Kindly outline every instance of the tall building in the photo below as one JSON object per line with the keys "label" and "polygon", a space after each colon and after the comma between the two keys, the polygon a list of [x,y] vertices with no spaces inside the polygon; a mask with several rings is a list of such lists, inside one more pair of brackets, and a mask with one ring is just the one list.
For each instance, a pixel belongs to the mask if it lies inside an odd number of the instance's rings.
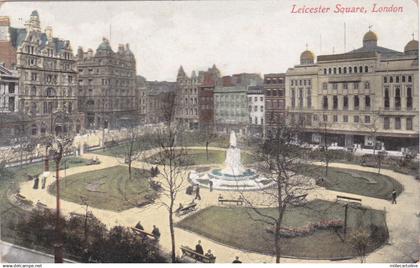
{"label": "tall building", "polygon": [[157,81],[147,81],[146,104],[146,123],[150,124],[156,123],[167,122],[172,120],[173,111],[174,107],[174,101],[176,84],[175,82]]}
{"label": "tall building", "polygon": [[[0,60],[8,65],[15,66],[19,76],[19,99],[18,110],[31,117],[32,122],[30,134],[34,136],[50,133],[60,134],[58,133],[73,134],[80,131],[83,126],[83,115],[78,110],[76,92],[76,78],[77,74],[71,46],[69,40],[63,40],[53,36],[53,31],[51,27],[46,27],[45,31],[41,31],[41,26],[38,11],[33,11],[25,25],[26,29],[12,28],[8,26],[7,19],[3,18],[2,35],[7,37],[10,47],[0,53]],[[16,49],[16,58],[12,55]],[[9,45],[1,44],[2,48]]]}
{"label": "tall building", "polygon": [[11,69],[16,69],[17,57],[16,50],[18,45],[27,34],[26,29],[15,28],[10,26],[10,18],[6,16],[0,16],[0,60],[5,67]]}
{"label": "tall building", "polygon": [[300,64],[288,69],[286,76],[286,107],[291,119],[304,126],[308,134],[305,140],[316,143],[322,142],[323,133],[327,132],[328,142],[334,142],[342,146],[350,147],[357,144],[363,147],[372,148],[374,140],[379,141],[384,148],[390,150],[399,150],[403,147],[411,147],[418,150],[419,127],[418,122],[418,96],[419,92],[418,83],[418,41],[414,40],[409,41],[402,52],[393,50],[379,46],[377,34],[369,30],[363,37],[362,47],[343,54],[322,55],[317,57],[317,63],[313,53],[307,50],[302,53]]}
{"label": "tall building", "polygon": [[147,82],[145,78],[137,74],[136,79],[136,88],[135,92],[136,96],[136,101],[137,113],[139,120],[142,124],[146,122],[147,108],[147,91],[148,93],[147,86]]}
{"label": "tall building", "polygon": [[16,71],[8,69],[0,65],[0,113],[9,113],[18,112],[19,86],[18,87],[19,82],[19,78]]}
{"label": "tall building", "polygon": [[277,126],[284,121],[285,115],[285,73],[274,73],[270,74],[264,74],[264,86],[265,108],[265,123],[264,134],[271,133],[271,129]]}
{"label": "tall building", "polygon": [[264,128],[265,120],[265,107],[264,86],[249,86],[247,92],[248,102],[249,120],[249,124],[248,133],[253,136],[257,136],[262,137]]}
{"label": "tall building", "polygon": [[213,67],[204,73],[204,78],[202,83],[199,88],[199,120],[200,128],[209,131],[214,131],[214,90],[216,86],[220,83],[220,72],[214,64]]}
{"label": "tall building", "polygon": [[117,52],[113,51],[108,40],[105,37],[94,53],[90,48],[85,53],[80,46],[77,55],[78,83],[78,93],[80,110],[86,114],[86,127],[91,128],[116,128],[124,126],[123,122],[128,121],[137,123],[138,119],[136,115],[137,111],[136,96],[136,63],[135,58],[128,45],[119,44]]}
{"label": "tall building", "polygon": [[175,117],[178,122],[186,126],[191,129],[195,129],[199,128],[200,113],[199,112],[200,107],[199,104],[199,90],[204,81],[205,75],[209,73],[211,74],[211,76],[216,78],[220,77],[220,73],[216,66],[214,65],[206,71],[199,71],[197,75],[195,71],[192,72],[191,77],[187,76],[182,66],[178,69],[175,103]]}

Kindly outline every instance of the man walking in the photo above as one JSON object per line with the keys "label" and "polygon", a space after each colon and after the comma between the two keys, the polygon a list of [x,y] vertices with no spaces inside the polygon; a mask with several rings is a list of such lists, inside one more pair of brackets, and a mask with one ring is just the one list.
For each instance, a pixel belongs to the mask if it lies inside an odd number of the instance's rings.
{"label": "man walking", "polygon": [[196,194],[194,200],[197,200],[195,199],[201,200],[200,191],[200,187],[198,183],[196,186]]}
{"label": "man walking", "polygon": [[396,200],[397,196],[397,193],[395,189],[393,189],[392,194],[392,204],[397,204]]}
{"label": "man walking", "polygon": [[213,182],[210,178],[209,181],[209,189],[211,193],[213,190]]}

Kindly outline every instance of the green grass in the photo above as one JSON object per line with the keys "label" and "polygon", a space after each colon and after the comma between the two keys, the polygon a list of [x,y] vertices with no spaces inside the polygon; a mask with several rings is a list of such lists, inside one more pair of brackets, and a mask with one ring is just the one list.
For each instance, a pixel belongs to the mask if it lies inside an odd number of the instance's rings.
{"label": "green grass", "polygon": [[[186,229],[227,245],[241,249],[265,254],[274,255],[274,246],[273,235],[265,230],[271,226],[256,219],[262,219],[249,208],[241,207],[232,208],[220,207],[209,207],[188,217],[177,223],[177,227]],[[318,230],[314,233],[307,236],[292,238],[281,238],[282,256],[289,256],[319,259],[330,259],[347,257],[356,255],[349,242],[343,242],[339,235],[331,230]],[[311,201],[306,207],[292,207],[287,210],[284,217],[283,226],[292,227],[300,227],[310,223],[315,223],[323,220],[344,220],[344,205],[320,200]],[[372,224],[381,227],[385,227],[385,217],[383,212],[364,208],[349,208],[348,215],[348,233],[360,227],[367,227]],[[261,212],[273,216],[277,214],[276,209],[272,208],[261,209]],[[383,243],[382,242],[370,243],[368,250],[372,251]]]}
{"label": "green grass", "polygon": [[[7,171],[0,175],[0,213],[1,235],[1,239],[13,243],[19,243],[16,238],[13,228],[23,216],[27,214],[27,212],[18,207],[11,204],[7,198],[7,193],[13,193],[17,192],[20,183],[26,181],[29,175],[38,175],[43,172],[43,162],[26,165],[19,167],[8,168]],[[64,158],[67,162],[67,168],[85,164],[86,160],[75,157]],[[55,163],[50,162],[50,170],[55,169]],[[62,162],[62,166],[64,166],[64,162]]]}
{"label": "green grass", "polygon": [[[207,154],[205,149],[189,149],[187,148],[185,156],[186,162],[185,160],[185,165],[204,165],[219,164],[223,164],[225,160],[226,151],[216,150],[208,150],[208,160],[207,158]],[[242,151],[241,156],[241,160],[244,165],[251,164],[255,161],[253,155]],[[157,163],[157,159],[156,155],[146,158],[146,162]]]}
{"label": "green grass", "polygon": [[391,193],[394,188],[399,195],[402,191],[403,187],[401,184],[391,177],[376,173],[344,169],[328,167],[328,175],[325,179],[325,167],[319,167],[315,168],[311,167],[310,170],[306,175],[313,177],[324,178],[324,182],[318,180],[318,184],[331,190],[350,193],[372,197],[389,200],[391,200]]}
{"label": "green grass", "polygon": [[[60,195],[62,199],[82,204],[81,196],[86,198],[90,206],[102,209],[117,211],[121,211],[127,209],[143,204],[149,200],[153,200],[157,194],[150,186],[147,179],[150,175],[149,171],[137,169],[133,168],[131,181],[128,177],[128,168],[124,166],[117,166],[99,170],[82,173],[69,176],[62,182]],[[48,188],[50,193],[55,194],[56,188],[55,183]]]}

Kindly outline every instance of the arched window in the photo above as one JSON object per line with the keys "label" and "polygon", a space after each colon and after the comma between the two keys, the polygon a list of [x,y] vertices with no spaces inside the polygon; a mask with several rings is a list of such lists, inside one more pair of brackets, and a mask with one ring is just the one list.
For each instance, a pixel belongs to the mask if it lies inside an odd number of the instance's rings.
{"label": "arched window", "polygon": [[349,67],[348,71],[350,72],[348,73],[352,73],[352,67]]}
{"label": "arched window", "polygon": [[357,73],[357,66],[354,66],[353,71],[354,69],[354,73]]}
{"label": "arched window", "polygon": [[368,66],[365,66],[365,71],[367,74],[368,70]]}
{"label": "arched window", "polygon": [[51,88],[47,88],[47,97],[54,97],[56,96],[56,92],[55,89]]}
{"label": "arched window", "polygon": [[344,66],[343,71],[344,74],[347,73],[347,67],[345,67]]}
{"label": "arched window", "polygon": [[359,73],[362,73],[363,71],[363,67],[361,66],[359,66]]}
{"label": "arched window", "polygon": [[332,71],[330,67],[328,70],[329,75],[330,74],[331,74]]}
{"label": "arched window", "polygon": [[338,69],[338,73],[341,74],[342,70],[342,68],[340,66]]}

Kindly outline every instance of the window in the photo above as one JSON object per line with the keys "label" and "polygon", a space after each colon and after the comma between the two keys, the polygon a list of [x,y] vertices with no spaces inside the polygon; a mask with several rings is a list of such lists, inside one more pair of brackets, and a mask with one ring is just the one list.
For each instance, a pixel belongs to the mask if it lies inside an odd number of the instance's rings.
{"label": "window", "polygon": [[395,129],[401,129],[401,118],[400,117],[396,117],[395,120]]}
{"label": "window", "polygon": [[353,69],[354,73],[357,73],[357,67],[355,65]]}
{"label": "window", "polygon": [[401,97],[400,88],[396,88],[395,93],[395,108],[396,110],[400,110],[401,106]]}
{"label": "window", "polygon": [[261,119],[261,125],[265,124],[264,123],[264,119],[262,117]]}
{"label": "window", "polygon": [[32,86],[30,92],[30,96],[36,96],[37,95],[37,91],[35,86]]}
{"label": "window", "polygon": [[35,124],[33,124],[31,128],[31,134],[33,135],[37,135],[37,130],[38,132],[37,125]]}
{"label": "window", "polygon": [[413,102],[412,97],[412,91],[411,87],[408,87],[407,90],[407,100],[406,98],[407,104],[407,109],[410,109],[411,111]]}
{"label": "window", "polygon": [[354,90],[355,89],[359,89],[359,83],[358,82],[354,82],[353,85]]}
{"label": "window", "polygon": [[365,71],[367,74],[368,70],[368,66],[365,66]]}
{"label": "window", "polygon": [[346,83],[343,83],[343,89],[348,89],[348,83],[344,82]]}
{"label": "window", "polygon": [[325,96],[323,98],[323,109],[326,110],[328,109],[328,98],[329,97]]}
{"label": "window", "polygon": [[324,69],[324,75],[328,74],[327,73],[327,69],[325,67]]}
{"label": "window", "polygon": [[412,76],[410,76],[412,75],[408,76],[408,82],[411,83],[412,81]]}
{"label": "window", "polygon": [[302,108],[303,108],[303,89],[299,89],[299,107]]}
{"label": "window", "polygon": [[338,89],[338,84],[336,83],[333,84],[333,89],[336,90]]}
{"label": "window", "polygon": [[359,116],[357,115],[356,114],[353,118],[354,123],[359,123]]}
{"label": "window", "polygon": [[342,70],[340,66],[338,69],[338,73],[341,74]]}
{"label": "window", "polygon": [[352,73],[352,67],[349,67],[349,73]]}
{"label": "window", "polygon": [[313,121],[318,121],[318,115],[313,115]]}
{"label": "window", "polygon": [[384,129],[389,129],[390,127],[390,118],[388,117],[384,117]]}
{"label": "window", "polygon": [[364,86],[365,89],[370,89],[370,85],[369,81],[365,81]]}
{"label": "window", "polygon": [[338,97],[337,96],[333,96],[333,108],[334,110],[338,109]]}
{"label": "window", "polygon": [[363,67],[361,65],[359,68],[359,73],[362,73],[363,71]]}
{"label": "window", "polygon": [[295,105],[295,91],[293,88],[291,94],[292,95],[291,98],[291,104],[294,109]]}
{"label": "window", "polygon": [[344,110],[348,110],[348,96],[344,96],[343,99],[343,108]]}
{"label": "window", "polygon": [[366,109],[370,109],[371,102],[370,97],[371,96],[365,96],[365,107]]}
{"label": "window", "polygon": [[406,130],[413,130],[413,127],[412,118],[407,118],[406,121]]}
{"label": "window", "polygon": [[385,88],[384,97],[384,107],[387,111],[388,110],[390,106],[389,97],[389,89],[387,88]]}
{"label": "window", "polygon": [[307,89],[307,96],[306,94],[307,102],[307,107],[310,108],[311,108],[312,104],[311,106],[311,89]]}
{"label": "window", "polygon": [[393,77],[391,75],[389,78],[389,82],[392,83],[393,83]]}
{"label": "window", "polygon": [[347,67],[344,67],[343,69],[343,73],[346,74],[347,72]]}
{"label": "window", "polygon": [[343,117],[343,122],[347,123],[348,121],[348,117],[349,116],[345,115]]}
{"label": "window", "polygon": [[258,106],[254,106],[254,112],[257,112],[258,108]]}
{"label": "window", "polygon": [[406,83],[406,78],[403,74],[402,79],[403,84],[405,81]]}
{"label": "window", "polygon": [[387,77],[385,75],[383,78],[384,83],[387,83]]}
{"label": "window", "polygon": [[33,81],[37,81],[37,73],[31,73],[31,80]]}
{"label": "window", "polygon": [[328,89],[328,85],[325,81],[323,84],[323,90],[327,90]]}
{"label": "window", "polygon": [[354,96],[354,110],[359,110],[359,96],[355,95],[357,96]]}
{"label": "window", "polygon": [[323,117],[323,121],[326,122],[328,121],[328,115],[325,115],[324,113]]}
{"label": "window", "polygon": [[333,122],[337,122],[338,120],[338,116],[337,115],[333,115]]}
{"label": "window", "polygon": [[336,74],[337,72],[337,70],[335,66],[333,69],[333,73]]}
{"label": "window", "polygon": [[397,84],[398,82],[399,84],[399,76],[396,76],[395,80]]}
{"label": "window", "polygon": [[366,115],[364,121],[365,119],[365,123],[369,124],[370,122],[370,116]]}

